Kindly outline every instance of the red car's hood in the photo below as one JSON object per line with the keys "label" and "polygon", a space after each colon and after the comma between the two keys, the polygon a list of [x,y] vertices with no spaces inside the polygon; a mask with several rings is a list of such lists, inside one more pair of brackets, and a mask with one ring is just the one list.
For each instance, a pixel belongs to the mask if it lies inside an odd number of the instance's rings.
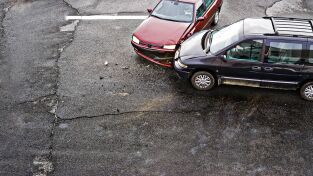
{"label": "red car's hood", "polygon": [[191,24],[189,23],[176,22],[172,21],[164,20],[154,17],[151,16],[148,18],[135,30],[134,34],[138,39],[148,43],[162,45],[173,45],[177,44],[187,28]]}

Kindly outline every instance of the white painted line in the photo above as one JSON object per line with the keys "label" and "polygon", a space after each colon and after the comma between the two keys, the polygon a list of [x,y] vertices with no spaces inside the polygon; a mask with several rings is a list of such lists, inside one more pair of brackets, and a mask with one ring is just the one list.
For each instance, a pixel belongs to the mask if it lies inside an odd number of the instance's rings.
{"label": "white painted line", "polygon": [[116,16],[100,15],[93,15],[91,16],[66,16],[65,19],[68,20],[142,20],[147,18],[149,16]]}

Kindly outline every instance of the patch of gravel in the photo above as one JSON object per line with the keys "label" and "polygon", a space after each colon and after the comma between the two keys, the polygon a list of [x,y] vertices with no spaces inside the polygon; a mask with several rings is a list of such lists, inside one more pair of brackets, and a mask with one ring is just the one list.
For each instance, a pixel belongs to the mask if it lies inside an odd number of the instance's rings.
{"label": "patch of gravel", "polygon": [[266,14],[269,16],[280,16],[296,12],[302,12],[300,13],[306,12],[310,12],[310,10],[306,8],[303,0],[283,0],[276,3],[271,7],[270,7],[266,10]]}

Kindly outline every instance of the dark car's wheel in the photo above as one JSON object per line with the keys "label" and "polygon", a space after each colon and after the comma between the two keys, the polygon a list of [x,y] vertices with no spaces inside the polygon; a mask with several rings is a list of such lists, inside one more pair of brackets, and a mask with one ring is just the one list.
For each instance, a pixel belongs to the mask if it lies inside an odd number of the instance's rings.
{"label": "dark car's wheel", "polygon": [[215,79],[213,75],[208,72],[204,71],[199,71],[192,75],[191,82],[194,88],[198,90],[209,90],[213,88],[215,84]]}
{"label": "dark car's wheel", "polygon": [[220,12],[219,10],[215,13],[214,18],[212,24],[214,26],[218,24],[220,17],[219,18]]}
{"label": "dark car's wheel", "polygon": [[301,95],[303,99],[311,101],[313,101],[313,82],[309,82],[305,84],[301,87],[300,92]]}

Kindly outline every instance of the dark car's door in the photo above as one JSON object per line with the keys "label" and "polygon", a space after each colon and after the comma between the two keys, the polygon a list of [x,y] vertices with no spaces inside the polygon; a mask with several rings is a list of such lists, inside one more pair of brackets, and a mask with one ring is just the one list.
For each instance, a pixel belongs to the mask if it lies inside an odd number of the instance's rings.
{"label": "dark car's door", "polygon": [[309,53],[308,54],[308,58],[306,58],[305,65],[302,71],[303,77],[303,81],[312,80],[313,80],[313,40],[308,43],[308,49]]}
{"label": "dark car's door", "polygon": [[266,42],[266,47],[264,57],[264,64],[262,68],[262,86],[267,87],[290,88],[297,88],[299,82],[301,82],[303,76],[301,72],[304,66],[304,53],[306,45],[306,40],[296,40],[298,41],[290,40],[282,40],[268,39]]}
{"label": "dark car's door", "polygon": [[255,87],[259,87],[261,82],[262,72],[262,59],[263,43],[263,39],[256,39],[254,40],[247,40],[240,43],[235,46],[227,51],[226,50],[226,55],[223,62],[222,62],[219,75],[220,75],[223,84],[242,85],[246,85]]}

